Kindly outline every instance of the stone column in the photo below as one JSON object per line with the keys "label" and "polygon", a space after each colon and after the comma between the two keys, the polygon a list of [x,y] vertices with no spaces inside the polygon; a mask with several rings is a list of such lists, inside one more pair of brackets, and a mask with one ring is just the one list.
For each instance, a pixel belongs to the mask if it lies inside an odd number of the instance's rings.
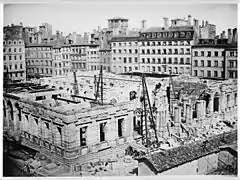
{"label": "stone column", "polygon": [[223,91],[221,91],[221,95],[219,101],[219,106],[220,112],[223,112],[221,113],[225,112],[226,104],[226,93]]}
{"label": "stone column", "polygon": [[214,98],[212,94],[209,100],[209,104],[208,107],[210,115],[212,112],[213,114],[213,102]]}
{"label": "stone column", "polygon": [[186,118],[187,112],[187,106],[188,98],[187,97],[183,97],[182,99],[183,103],[183,117]]}
{"label": "stone column", "polygon": [[176,132],[179,133],[180,133],[180,129],[181,115],[181,108],[179,106],[175,106],[174,109],[174,125],[176,128]]}
{"label": "stone column", "polygon": [[157,111],[156,116],[156,131],[159,132],[160,132],[161,124],[162,119],[161,118],[161,111]]}
{"label": "stone column", "polygon": [[196,102],[196,108],[197,118],[199,119],[201,116],[201,105],[199,100],[197,101]]}

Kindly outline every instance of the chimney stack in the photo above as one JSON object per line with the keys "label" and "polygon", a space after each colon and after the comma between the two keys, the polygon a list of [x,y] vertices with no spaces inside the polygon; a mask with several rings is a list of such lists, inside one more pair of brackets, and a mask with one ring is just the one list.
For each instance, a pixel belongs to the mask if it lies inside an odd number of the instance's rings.
{"label": "chimney stack", "polygon": [[237,42],[237,28],[235,28],[233,29],[232,42],[235,43]]}
{"label": "chimney stack", "polygon": [[205,24],[206,27],[208,25],[208,21],[206,21]]}
{"label": "chimney stack", "polygon": [[169,29],[169,25],[168,18],[166,17],[163,18],[164,22],[164,26],[165,30],[168,30]]}
{"label": "chimney stack", "polygon": [[73,32],[72,36],[73,44],[76,44],[76,41],[77,37],[76,32]]}
{"label": "chimney stack", "polygon": [[98,26],[98,32],[101,32],[101,26]]}
{"label": "chimney stack", "polygon": [[188,25],[191,26],[191,23],[192,19],[191,15],[188,15]]}
{"label": "chimney stack", "polygon": [[146,28],[146,20],[142,20],[141,23],[141,30],[145,30]]}
{"label": "chimney stack", "polygon": [[226,38],[226,32],[224,30],[222,33],[223,38],[227,39]]}
{"label": "chimney stack", "polygon": [[232,42],[232,31],[229,27],[228,32],[228,44],[231,44]]}
{"label": "chimney stack", "polygon": [[204,20],[202,20],[202,27],[204,27]]}
{"label": "chimney stack", "polygon": [[223,33],[220,34],[220,39],[223,39]]}
{"label": "chimney stack", "polygon": [[58,29],[56,32],[57,39],[58,37],[59,39],[60,34]]}
{"label": "chimney stack", "polygon": [[194,20],[194,26],[199,27],[199,20],[195,19]]}

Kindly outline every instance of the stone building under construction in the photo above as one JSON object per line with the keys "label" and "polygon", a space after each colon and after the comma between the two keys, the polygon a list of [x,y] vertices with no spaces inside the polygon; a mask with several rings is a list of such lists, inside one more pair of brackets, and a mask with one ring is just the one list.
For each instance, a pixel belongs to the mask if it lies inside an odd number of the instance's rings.
{"label": "stone building under construction", "polygon": [[[232,80],[219,82],[203,82],[199,79],[186,76],[167,78],[145,78],[120,76],[111,74],[93,73],[89,74],[83,72],[73,76],[63,76],[40,79],[40,84],[34,84],[22,87],[6,89],[3,100],[4,130],[5,137],[11,137],[25,146],[35,150],[47,157],[65,166],[64,172],[72,174],[82,170],[86,164],[100,160],[105,161],[123,157],[129,146],[147,153],[169,149],[219,134],[236,128],[237,122],[237,82]],[[53,172],[57,175],[63,173],[63,169]],[[228,126],[220,125],[225,122]],[[42,171],[45,169],[42,164]]]}

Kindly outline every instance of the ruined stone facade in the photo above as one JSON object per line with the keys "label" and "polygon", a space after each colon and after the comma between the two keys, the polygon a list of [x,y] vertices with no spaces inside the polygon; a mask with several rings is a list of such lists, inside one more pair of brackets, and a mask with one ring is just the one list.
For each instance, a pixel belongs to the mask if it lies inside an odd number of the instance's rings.
{"label": "ruined stone facade", "polygon": [[[117,76],[108,74],[104,79],[104,101],[106,104],[101,106],[92,102],[79,97],[73,97],[74,91],[72,87],[71,77],[56,77],[46,78],[41,80],[41,85],[46,85],[56,89],[40,90],[33,91],[30,87],[30,93],[23,89],[11,93],[4,94],[3,106],[4,108],[4,132],[18,141],[23,145],[32,148],[49,157],[71,168],[70,172],[82,166],[88,162],[94,162],[100,159],[105,160],[117,158],[119,156],[124,156],[127,146],[136,146],[140,149],[144,146],[143,142],[147,135],[150,140],[154,137],[154,132],[150,129],[151,125],[150,121],[142,119],[144,115],[150,108],[149,103],[147,106],[147,111],[143,112],[143,91],[140,79],[135,78]],[[199,79],[186,76],[182,76],[173,78],[174,88],[177,93],[182,86],[185,88],[179,94],[179,98],[172,98],[168,91],[169,83],[169,79],[163,79],[149,78],[147,84],[150,103],[152,108],[158,141],[161,149],[167,149],[179,146],[224,132],[232,129],[219,125],[222,122],[226,122],[236,128],[237,122],[237,82],[232,80],[221,82],[210,82],[202,83]],[[77,79],[80,93],[78,95],[90,98],[94,98],[95,89],[94,82],[94,73],[89,76],[78,74]],[[148,113],[146,118],[151,118],[150,113]],[[146,128],[151,130],[145,132]]]}
{"label": "ruined stone facade", "polygon": [[[21,140],[22,145],[27,146],[40,152],[47,156],[52,158],[68,166],[74,167],[100,158],[111,159],[111,155],[116,156],[117,151],[119,154],[123,153],[128,143],[133,142],[133,130],[132,126],[133,108],[133,104],[129,103],[122,103],[115,106],[110,106],[90,108],[78,108],[79,104],[74,107],[71,105],[65,106],[63,111],[62,107],[49,107],[52,105],[46,104],[45,100],[36,102],[33,98],[39,98],[36,94],[31,98],[19,98],[15,95],[7,95],[6,93],[4,100],[4,129],[9,135],[14,137],[17,140]],[[48,101],[55,92],[48,93],[41,93],[41,97],[45,96]],[[45,106],[40,102],[44,102]]]}

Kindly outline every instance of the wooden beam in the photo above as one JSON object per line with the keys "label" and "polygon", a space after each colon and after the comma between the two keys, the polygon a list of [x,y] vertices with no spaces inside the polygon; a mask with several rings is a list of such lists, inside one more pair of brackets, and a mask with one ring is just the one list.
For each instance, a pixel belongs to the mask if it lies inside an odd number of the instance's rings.
{"label": "wooden beam", "polygon": [[57,97],[54,97],[56,98],[52,98],[54,99],[68,102],[76,104],[81,103],[79,102],[78,102],[71,100]]}

